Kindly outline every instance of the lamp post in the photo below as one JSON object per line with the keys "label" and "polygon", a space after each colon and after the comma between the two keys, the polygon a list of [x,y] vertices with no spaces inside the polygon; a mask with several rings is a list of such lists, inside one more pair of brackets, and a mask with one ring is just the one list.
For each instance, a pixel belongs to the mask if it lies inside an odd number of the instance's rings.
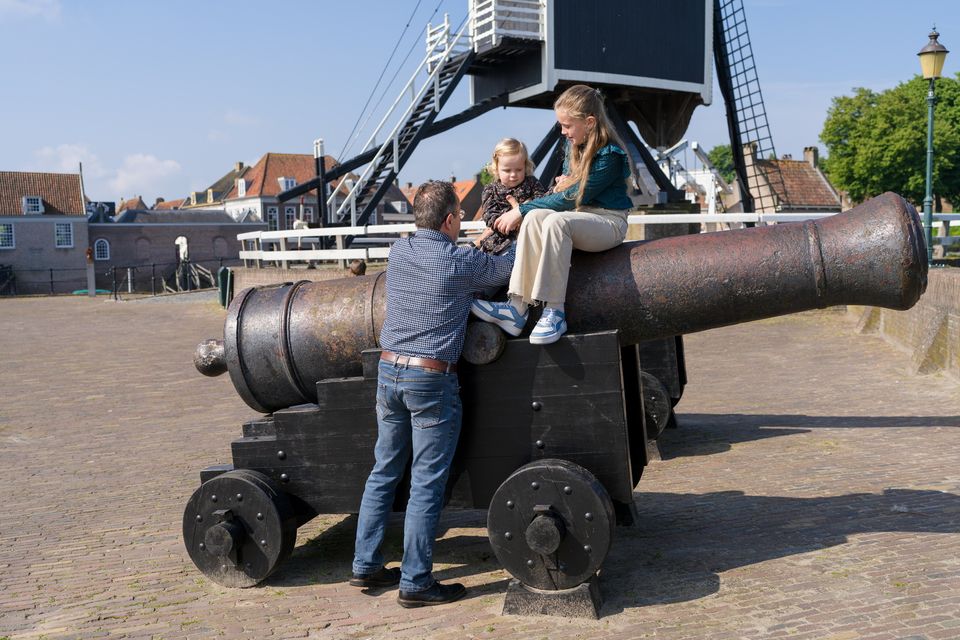
{"label": "lamp post", "polygon": [[936,102],[935,91],[935,80],[941,76],[944,63],[948,50],[938,42],[939,34],[934,27],[929,36],[929,43],[918,52],[924,79],[929,79],[929,86],[927,98],[928,110],[928,121],[925,195],[923,207],[924,211],[924,223],[926,238],[928,264],[932,263],[933,256],[932,237],[932,178],[934,151],[933,142],[934,106]]}

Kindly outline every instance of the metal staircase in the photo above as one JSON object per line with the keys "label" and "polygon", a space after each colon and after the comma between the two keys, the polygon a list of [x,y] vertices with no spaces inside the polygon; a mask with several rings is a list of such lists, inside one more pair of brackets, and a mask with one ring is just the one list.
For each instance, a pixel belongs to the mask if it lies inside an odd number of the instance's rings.
{"label": "metal staircase", "polygon": [[[285,201],[318,187],[364,164],[365,168],[358,178],[344,181],[350,188],[345,197],[338,188],[327,199],[327,207],[335,208],[330,216],[333,224],[357,226],[366,224],[376,207],[420,141],[437,132],[433,126],[437,116],[470,66],[476,55],[469,42],[467,21],[454,35],[449,22],[449,18],[445,16],[444,23],[436,27],[428,27],[426,55],[364,146],[365,151],[322,176],[280,194],[278,199]],[[378,145],[377,138],[385,141]],[[492,104],[483,111],[496,106]]]}
{"label": "metal staircase", "polygon": [[774,212],[778,210],[780,197],[787,194],[779,164],[767,160],[776,156],[758,79],[743,6],[743,0],[714,0],[714,49],[718,83],[726,105],[728,127],[736,172],[741,194],[741,201],[745,212]]}

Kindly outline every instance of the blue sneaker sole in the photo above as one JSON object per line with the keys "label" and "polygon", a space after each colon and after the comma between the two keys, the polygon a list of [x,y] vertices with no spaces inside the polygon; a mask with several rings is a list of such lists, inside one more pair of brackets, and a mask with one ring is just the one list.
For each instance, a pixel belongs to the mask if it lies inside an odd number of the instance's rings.
{"label": "blue sneaker sole", "polygon": [[503,331],[514,337],[518,336],[522,333],[524,326],[517,327],[513,321],[497,317],[490,314],[475,305],[471,305],[471,313],[482,320],[499,326]]}
{"label": "blue sneaker sole", "polygon": [[547,335],[539,335],[531,334],[529,338],[529,343],[536,345],[548,345],[557,342],[567,330],[567,325],[565,320],[560,326],[558,331]]}

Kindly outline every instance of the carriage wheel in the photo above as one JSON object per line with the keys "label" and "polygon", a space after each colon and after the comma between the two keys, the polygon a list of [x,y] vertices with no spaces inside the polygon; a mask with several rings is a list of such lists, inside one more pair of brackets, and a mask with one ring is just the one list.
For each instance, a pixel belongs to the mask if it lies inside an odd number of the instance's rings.
{"label": "carriage wheel", "polygon": [[606,490],[589,471],[569,461],[557,459],[543,459],[520,467],[501,484],[491,502],[488,514],[488,535],[495,554],[504,568],[525,585],[544,590],[558,590],[576,587],[594,575],[607,555],[612,540],[615,521],[613,505]]}
{"label": "carriage wheel", "polygon": [[247,470],[233,470],[209,480],[197,489],[186,504],[183,520],[183,537],[188,554],[198,569],[213,581],[228,587],[250,587],[264,580],[293,550],[296,538],[296,517],[287,497],[265,474]]}
{"label": "carriage wheel", "polygon": [[671,399],[668,391],[660,380],[648,372],[640,372],[644,406],[644,413],[647,424],[648,438],[657,439],[668,425],[673,414]]}

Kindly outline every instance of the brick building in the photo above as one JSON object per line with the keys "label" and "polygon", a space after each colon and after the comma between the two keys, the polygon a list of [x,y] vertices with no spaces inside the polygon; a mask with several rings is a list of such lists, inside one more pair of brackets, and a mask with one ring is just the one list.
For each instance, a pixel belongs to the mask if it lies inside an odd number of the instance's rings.
{"label": "brick building", "polygon": [[[758,213],[841,212],[841,198],[820,169],[818,149],[814,146],[804,148],[804,160],[794,160],[788,154],[779,159],[761,159],[756,157],[756,144],[744,145],[746,172],[750,180],[750,188]],[[733,184],[733,193],[729,199],[727,211],[738,211],[740,196],[738,185]],[[783,182],[774,175],[778,168]]]}
{"label": "brick building", "polygon": [[[277,196],[282,192],[317,176],[313,155],[276,153],[268,152],[237,181],[224,197],[224,206],[227,213],[237,221],[264,221],[269,230],[292,230],[294,221],[299,220],[315,224],[319,222],[319,210],[315,191],[311,191],[297,199],[281,203]],[[393,184],[378,206],[375,215],[368,220],[368,224],[381,224],[395,222],[412,222],[412,215],[409,211],[409,204],[399,188]],[[331,216],[347,194],[350,186],[357,176],[349,174],[343,178],[332,181],[329,187],[338,194],[328,211]],[[335,158],[324,156],[325,168],[329,170],[336,166]]]}
{"label": "brick building", "polygon": [[186,245],[190,261],[215,272],[220,265],[238,265],[240,246],[237,235],[243,232],[265,230],[265,224],[258,222],[237,222],[222,210],[182,209],[178,210],[127,210],[117,216],[114,222],[94,223],[89,224],[89,238],[94,254],[98,287],[110,289],[115,278],[110,269],[117,268],[119,281],[132,276],[135,291],[160,291],[159,277],[170,280],[178,265],[180,247]]}
{"label": "brick building", "polygon": [[5,275],[0,276],[0,292],[16,292],[20,294],[43,293],[67,293],[86,286],[86,254],[88,239],[81,174],[25,172],[0,172],[0,265]]}

